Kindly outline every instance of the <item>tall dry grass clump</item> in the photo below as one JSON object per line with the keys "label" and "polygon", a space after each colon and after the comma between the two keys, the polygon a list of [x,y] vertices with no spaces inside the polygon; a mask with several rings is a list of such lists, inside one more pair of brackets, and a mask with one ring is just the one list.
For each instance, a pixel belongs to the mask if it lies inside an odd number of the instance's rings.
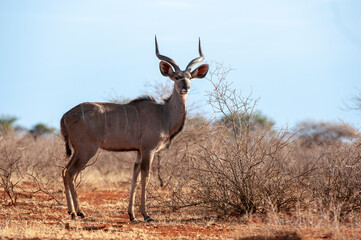
{"label": "tall dry grass clump", "polygon": [[305,199],[310,201],[319,212],[328,212],[334,219],[342,219],[352,212],[360,212],[361,208],[361,147],[361,142],[359,138],[353,142],[347,143],[337,141],[320,146],[314,146],[308,149],[302,148],[297,150],[312,152],[312,156],[308,159],[302,159],[300,154],[293,156],[299,161],[309,161],[312,166],[308,175],[299,181],[299,188],[304,188],[306,192]]}

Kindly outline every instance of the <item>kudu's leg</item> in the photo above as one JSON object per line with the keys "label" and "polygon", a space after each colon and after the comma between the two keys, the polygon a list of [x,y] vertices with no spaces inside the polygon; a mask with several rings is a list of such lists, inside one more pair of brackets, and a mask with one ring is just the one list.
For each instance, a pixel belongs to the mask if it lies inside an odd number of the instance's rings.
{"label": "kudu's leg", "polygon": [[134,167],[132,180],[130,196],[129,204],[128,208],[128,212],[130,219],[130,221],[134,222],[138,222],[139,221],[135,218],[134,211],[135,192],[135,191],[138,184],[138,179],[140,171],[141,158],[141,154],[139,150],[137,153],[136,163],[135,161]]}
{"label": "kudu's leg", "polygon": [[64,185],[66,198],[68,210],[68,213],[71,214],[74,210],[73,200],[71,195],[70,190],[65,177],[66,173],[67,170],[70,164],[73,160],[75,157],[75,155],[73,155],[73,156],[65,168],[63,169],[62,174]]}
{"label": "kudu's leg", "polygon": [[[76,191],[74,181],[75,183],[75,178],[78,174],[85,166],[92,156],[94,156],[96,152],[96,148],[95,150],[87,149],[87,152],[83,152],[82,154],[76,152],[74,153],[74,157],[69,164],[70,165],[66,168],[64,176],[64,180],[66,188],[65,187],[66,192],[70,193],[72,201],[70,208],[68,204],[69,213],[73,219],[77,218],[75,217],[79,215],[82,219],[86,219],[86,217],[82,210],[80,209],[79,204],[78,196]],[[68,194],[67,197],[68,199]]]}
{"label": "kudu's leg", "polygon": [[154,151],[148,151],[150,152],[146,152],[142,153],[141,172],[141,187],[142,185],[141,194],[141,212],[146,222],[150,222],[155,220],[151,219],[148,214],[146,211],[146,205],[145,207],[146,199],[146,188],[149,182],[150,170],[154,155]]}

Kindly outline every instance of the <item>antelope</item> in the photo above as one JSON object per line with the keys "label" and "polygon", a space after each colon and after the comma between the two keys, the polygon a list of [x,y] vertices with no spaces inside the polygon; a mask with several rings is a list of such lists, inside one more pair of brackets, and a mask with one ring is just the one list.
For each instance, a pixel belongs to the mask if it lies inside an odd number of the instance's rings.
{"label": "antelope", "polygon": [[183,72],[174,60],[159,53],[157,40],[155,36],[155,45],[156,55],[161,61],[159,66],[162,75],[170,78],[174,83],[173,91],[170,97],[166,99],[161,103],[157,103],[152,96],[142,96],[135,99],[126,104],[119,104],[107,102],[88,102],[80,104],[65,113],[61,119],[61,133],[65,142],[66,155],[70,160],[62,172],[65,189],[68,211],[73,220],[78,216],[82,219],[88,219],[80,207],[77,193],[74,184],[75,179],[78,173],[83,170],[88,162],[96,153],[100,149],[112,151],[136,151],[137,155],[132,176],[128,213],[131,222],[138,222],[134,214],[135,190],[138,184],[139,173],[141,176],[141,202],[140,211],[146,222],[154,221],[148,214],[146,210],[146,189],[149,179],[151,166],[155,153],[170,146],[172,139],[182,130],[186,117],[186,105],[187,95],[190,90],[190,82],[195,78],[205,78],[209,68],[208,64],[204,64],[191,71],[193,66],[205,59],[201,47],[200,38],[198,49],[200,56],[190,61]]}

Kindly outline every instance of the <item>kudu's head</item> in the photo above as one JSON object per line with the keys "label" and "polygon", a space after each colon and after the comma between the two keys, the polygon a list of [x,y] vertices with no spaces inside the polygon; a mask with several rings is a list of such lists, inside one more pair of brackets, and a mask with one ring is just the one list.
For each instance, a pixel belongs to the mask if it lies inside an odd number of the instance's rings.
{"label": "kudu's head", "polygon": [[194,59],[189,63],[184,71],[182,71],[174,60],[166,56],[160,55],[158,47],[157,38],[155,37],[156,56],[161,60],[160,65],[160,70],[163,75],[168,77],[175,82],[174,88],[176,92],[182,95],[187,95],[190,89],[190,83],[192,79],[197,78],[201,78],[205,77],[207,73],[209,68],[209,64],[204,64],[196,68],[195,70],[191,71],[191,68],[196,64],[204,60],[204,56],[201,49],[201,44],[199,38],[199,51],[200,57]]}

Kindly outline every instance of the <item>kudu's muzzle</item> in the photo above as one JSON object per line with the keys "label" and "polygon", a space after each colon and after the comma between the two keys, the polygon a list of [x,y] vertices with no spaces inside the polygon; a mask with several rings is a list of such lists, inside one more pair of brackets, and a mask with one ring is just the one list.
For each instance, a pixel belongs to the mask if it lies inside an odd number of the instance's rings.
{"label": "kudu's muzzle", "polygon": [[182,81],[182,85],[181,94],[187,94],[190,90],[190,81],[186,79],[183,79]]}

